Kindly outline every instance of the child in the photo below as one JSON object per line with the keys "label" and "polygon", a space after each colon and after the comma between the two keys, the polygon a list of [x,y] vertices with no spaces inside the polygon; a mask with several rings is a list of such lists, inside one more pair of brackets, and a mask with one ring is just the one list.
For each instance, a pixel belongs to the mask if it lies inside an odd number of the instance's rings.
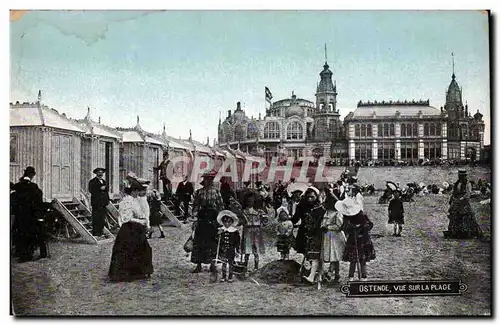
{"label": "child", "polygon": [[245,265],[248,265],[250,254],[252,252],[254,256],[254,266],[256,271],[259,267],[259,254],[265,254],[265,249],[261,227],[265,225],[268,219],[265,212],[260,209],[255,209],[256,201],[256,196],[260,194],[253,192],[246,193],[243,215],[244,217],[242,247],[242,253],[245,254]]}
{"label": "child", "polygon": [[323,260],[326,263],[330,263],[328,271],[325,275],[325,278],[330,281],[334,272],[333,283],[339,283],[340,279],[339,270],[343,252],[344,252],[346,244],[346,237],[342,230],[343,220],[342,214],[336,211],[335,206],[336,200],[332,194],[332,190],[328,190],[324,206],[326,210],[321,225],[324,233],[322,246]]}
{"label": "child", "polygon": [[[217,219],[218,223],[223,226],[218,229],[219,243],[219,253],[218,258],[221,263],[222,261],[222,275],[221,282],[233,282],[233,266],[236,253],[240,251],[240,236],[236,226],[238,222],[238,217],[232,211],[224,210],[219,213]],[[227,278],[227,270],[229,267],[229,275]]]}
{"label": "child", "polygon": [[[162,212],[161,211],[161,196],[159,192],[154,188],[151,194],[148,199],[150,208],[150,227],[157,227],[162,235],[158,238],[165,238],[164,232],[161,223]],[[151,239],[154,232],[155,231],[151,228],[148,238]]]}
{"label": "child", "polygon": [[278,236],[277,245],[277,249],[281,254],[281,260],[289,260],[289,255],[290,249],[293,237],[293,224],[290,220],[288,209],[284,206],[277,209],[278,219],[279,217],[279,223],[277,226],[277,232]]}
{"label": "child", "polygon": [[388,209],[389,219],[388,223],[394,225],[394,231],[393,236],[401,237],[402,226],[404,223],[404,210],[403,203],[400,198],[400,191],[396,190],[393,195],[393,199],[389,203]]}

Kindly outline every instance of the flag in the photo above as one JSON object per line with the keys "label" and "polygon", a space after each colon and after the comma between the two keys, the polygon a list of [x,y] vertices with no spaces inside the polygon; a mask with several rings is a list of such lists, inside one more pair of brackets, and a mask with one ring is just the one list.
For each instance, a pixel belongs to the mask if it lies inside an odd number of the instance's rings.
{"label": "flag", "polygon": [[265,96],[266,102],[267,100],[270,104],[272,97],[273,99],[272,94],[268,87],[266,85],[265,90]]}

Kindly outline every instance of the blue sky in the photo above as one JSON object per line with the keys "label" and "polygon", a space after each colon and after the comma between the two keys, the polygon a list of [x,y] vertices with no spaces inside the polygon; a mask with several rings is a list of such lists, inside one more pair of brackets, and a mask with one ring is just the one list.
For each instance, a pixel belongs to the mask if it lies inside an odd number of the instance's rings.
{"label": "blue sky", "polygon": [[455,54],[455,72],[459,85],[463,87],[463,97],[473,114],[479,109],[486,122],[485,143],[489,143],[490,123],[489,60],[487,16],[477,11],[185,11],[33,11],[10,23],[11,82],[10,101],[35,101],[39,88],[43,92],[44,103],[74,118],[83,118],[89,105],[95,120],[100,115],[102,123],[113,126],[134,126],[138,114],[143,128],[152,132],[160,132],[164,122],[169,136],[188,138],[190,128],[194,138],[203,141],[216,137],[219,112],[225,117],[229,109],[234,110],[237,101],[241,101],[248,116],[264,112],[264,87],[269,86],[276,101],[288,97],[293,90],[298,97],[314,101],[315,88],[324,62],[324,43],[328,48],[328,62],[337,82],[338,102],[343,117],[355,108],[359,100],[395,100],[430,99],[431,105],[437,107],[444,105],[445,92],[451,80],[452,68],[451,52]]}

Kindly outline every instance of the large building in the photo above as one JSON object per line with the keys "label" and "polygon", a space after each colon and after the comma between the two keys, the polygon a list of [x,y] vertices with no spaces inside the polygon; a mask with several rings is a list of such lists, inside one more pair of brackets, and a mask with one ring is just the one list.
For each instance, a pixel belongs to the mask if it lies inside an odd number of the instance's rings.
{"label": "large building", "polygon": [[461,160],[466,159],[479,160],[484,144],[484,123],[479,110],[472,117],[467,104],[462,103],[462,90],[457,83],[454,71],[446,95],[445,105],[439,109],[430,105],[429,100],[419,100],[359,102],[356,109],[348,114],[342,123],[337,106],[337,95],[336,84],[332,80],[332,74],[326,61],[316,91],[316,103],[298,97],[292,92],[292,97],[272,103],[264,118],[248,118],[239,103],[232,115],[230,110],[224,122],[219,119],[218,133],[219,137],[219,146],[227,148],[236,148],[269,158],[277,156],[298,158],[305,155],[322,156],[336,163],[344,163],[351,160],[362,161],[387,162],[396,160],[416,163],[420,160],[449,159]]}
{"label": "large building", "polygon": [[332,73],[327,63],[325,62],[316,91],[316,103],[297,97],[293,92],[290,98],[280,100],[271,104],[264,118],[248,118],[238,102],[234,114],[229,111],[225,121],[219,120],[218,134],[220,147],[239,148],[244,151],[263,156],[267,159],[277,156],[298,158],[305,155],[319,157],[324,156],[339,161],[348,159],[344,128],[336,103],[336,85],[332,80]]}

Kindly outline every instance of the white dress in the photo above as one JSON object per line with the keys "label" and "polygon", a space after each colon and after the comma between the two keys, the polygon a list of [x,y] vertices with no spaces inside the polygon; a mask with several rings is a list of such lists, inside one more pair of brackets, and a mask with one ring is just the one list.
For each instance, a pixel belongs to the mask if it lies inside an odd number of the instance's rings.
{"label": "white dress", "polygon": [[344,252],[346,244],[346,239],[345,235],[341,230],[343,222],[343,216],[339,213],[337,211],[327,210],[323,218],[322,223],[322,227],[325,232],[323,238],[323,261],[328,263],[329,262],[335,262],[342,261],[342,256]]}
{"label": "white dress", "polygon": [[121,227],[125,223],[130,221],[139,223],[144,225],[144,220],[145,218],[142,210],[138,200],[129,195],[125,195],[125,196],[119,204],[119,217],[118,222]]}

